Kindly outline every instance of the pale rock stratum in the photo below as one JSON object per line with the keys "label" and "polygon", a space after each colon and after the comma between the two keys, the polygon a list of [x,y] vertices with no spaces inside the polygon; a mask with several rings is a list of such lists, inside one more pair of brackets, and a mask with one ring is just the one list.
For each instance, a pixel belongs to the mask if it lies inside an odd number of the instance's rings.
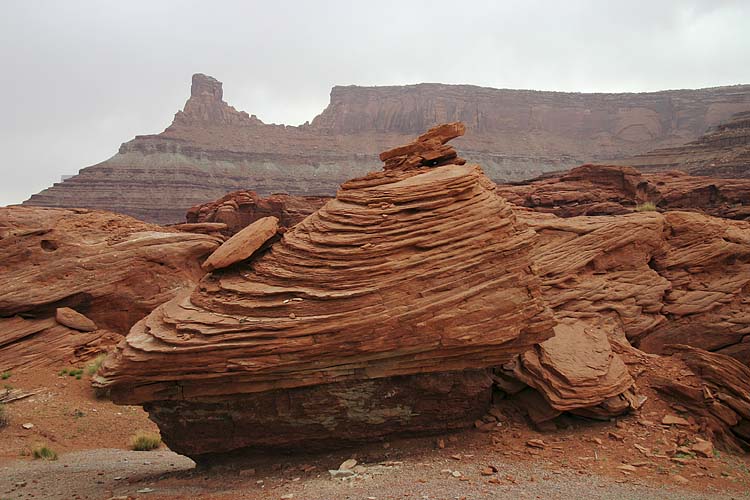
{"label": "pale rock stratum", "polygon": [[495,181],[513,181],[533,178],[548,171],[565,169],[586,162],[629,157],[659,148],[678,146],[693,140],[738,112],[750,110],[750,85],[643,93],[591,94],[485,88],[467,85],[426,84],[376,87],[334,86],[328,107],[309,124],[290,126],[265,124],[255,116],[235,110],[224,101],[221,81],[196,73],[184,110],[177,113],[172,124],[161,134],[139,136],[121,146],[118,153],[106,161],[81,170],[79,174],[32,196],[25,204],[56,207],[88,207],[124,213],[148,221],[163,223],[181,222],[187,208],[220,198],[230,191],[251,190],[263,195],[284,192],[296,195],[333,195],[339,183],[367,172],[381,151],[394,144],[405,144],[422,131],[442,122],[463,121],[468,133],[456,141],[467,160],[481,164],[486,174]]}

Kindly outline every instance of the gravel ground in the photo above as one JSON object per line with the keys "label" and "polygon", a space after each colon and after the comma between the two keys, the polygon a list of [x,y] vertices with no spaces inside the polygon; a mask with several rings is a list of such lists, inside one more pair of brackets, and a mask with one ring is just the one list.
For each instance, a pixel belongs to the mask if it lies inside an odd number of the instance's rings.
{"label": "gravel ground", "polygon": [[[148,499],[191,499],[216,500],[243,499],[344,500],[425,499],[480,499],[491,498],[590,499],[729,499],[750,498],[748,493],[694,492],[675,486],[655,485],[636,478],[622,479],[567,469],[548,470],[541,464],[496,460],[495,485],[479,473],[481,465],[474,462],[460,462],[436,456],[417,456],[399,461],[360,465],[357,476],[345,479],[332,479],[324,464],[341,457],[319,456],[317,465],[302,465],[311,471],[296,475],[297,468],[276,466],[263,459],[209,469],[198,469],[190,459],[168,451],[142,452],[108,449],[66,453],[54,462],[16,460],[0,463],[0,499],[107,499],[113,497]],[[454,477],[453,471],[460,471],[462,478]]]}

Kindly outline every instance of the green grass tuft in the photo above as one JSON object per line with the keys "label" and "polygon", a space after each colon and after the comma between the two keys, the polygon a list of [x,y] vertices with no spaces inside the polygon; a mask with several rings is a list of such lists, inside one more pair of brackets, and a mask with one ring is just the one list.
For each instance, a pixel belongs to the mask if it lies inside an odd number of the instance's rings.
{"label": "green grass tuft", "polygon": [[9,379],[12,375],[13,374],[9,371],[6,371],[1,374],[0,373],[0,377],[2,380],[6,380]]}
{"label": "green grass tuft", "polygon": [[32,450],[32,455],[34,459],[53,460],[57,460],[58,457],[56,452],[47,446],[45,445],[36,445]]}
{"label": "green grass tuft", "polygon": [[138,451],[148,451],[156,449],[161,445],[161,439],[159,435],[148,432],[139,432],[132,436],[130,442],[131,449]]}

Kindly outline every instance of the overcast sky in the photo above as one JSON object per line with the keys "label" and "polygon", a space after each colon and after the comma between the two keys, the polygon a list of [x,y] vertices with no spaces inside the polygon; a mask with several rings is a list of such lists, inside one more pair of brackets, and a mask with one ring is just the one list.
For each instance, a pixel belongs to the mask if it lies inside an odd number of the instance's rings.
{"label": "overcast sky", "polygon": [[387,85],[425,82],[464,83],[495,87],[574,91],[644,91],[750,83],[750,2],[745,0],[553,1],[352,1],[104,1],[66,1],[2,0],[0,24],[0,205],[17,203],[68,174],[112,156],[121,144],[139,134],[162,132],[189,95],[190,77],[200,71],[223,81],[225,101],[267,122],[297,124],[311,119],[326,106],[332,85]]}

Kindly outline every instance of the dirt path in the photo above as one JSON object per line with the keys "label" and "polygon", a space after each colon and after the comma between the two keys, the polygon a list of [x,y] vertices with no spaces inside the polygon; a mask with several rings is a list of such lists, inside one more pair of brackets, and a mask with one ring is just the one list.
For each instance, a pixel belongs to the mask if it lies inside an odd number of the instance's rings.
{"label": "dirt path", "polygon": [[644,479],[618,479],[611,476],[563,467],[550,468],[545,462],[519,462],[493,457],[492,464],[498,471],[490,476],[483,475],[481,470],[490,457],[463,455],[459,461],[445,453],[411,454],[397,453],[399,460],[365,461],[357,467],[357,475],[343,479],[332,479],[327,469],[347,455],[313,455],[289,458],[275,457],[271,460],[263,457],[236,460],[230,465],[217,466],[210,469],[196,467],[192,461],[169,451],[139,452],[111,449],[66,453],[54,462],[16,460],[0,463],[0,499],[107,499],[113,497],[149,499],[197,499],[210,500],[251,499],[309,500],[461,499],[510,498],[573,499],[590,498],[613,499],[731,499],[750,498],[749,494],[741,492],[693,492],[676,485],[659,485]]}

